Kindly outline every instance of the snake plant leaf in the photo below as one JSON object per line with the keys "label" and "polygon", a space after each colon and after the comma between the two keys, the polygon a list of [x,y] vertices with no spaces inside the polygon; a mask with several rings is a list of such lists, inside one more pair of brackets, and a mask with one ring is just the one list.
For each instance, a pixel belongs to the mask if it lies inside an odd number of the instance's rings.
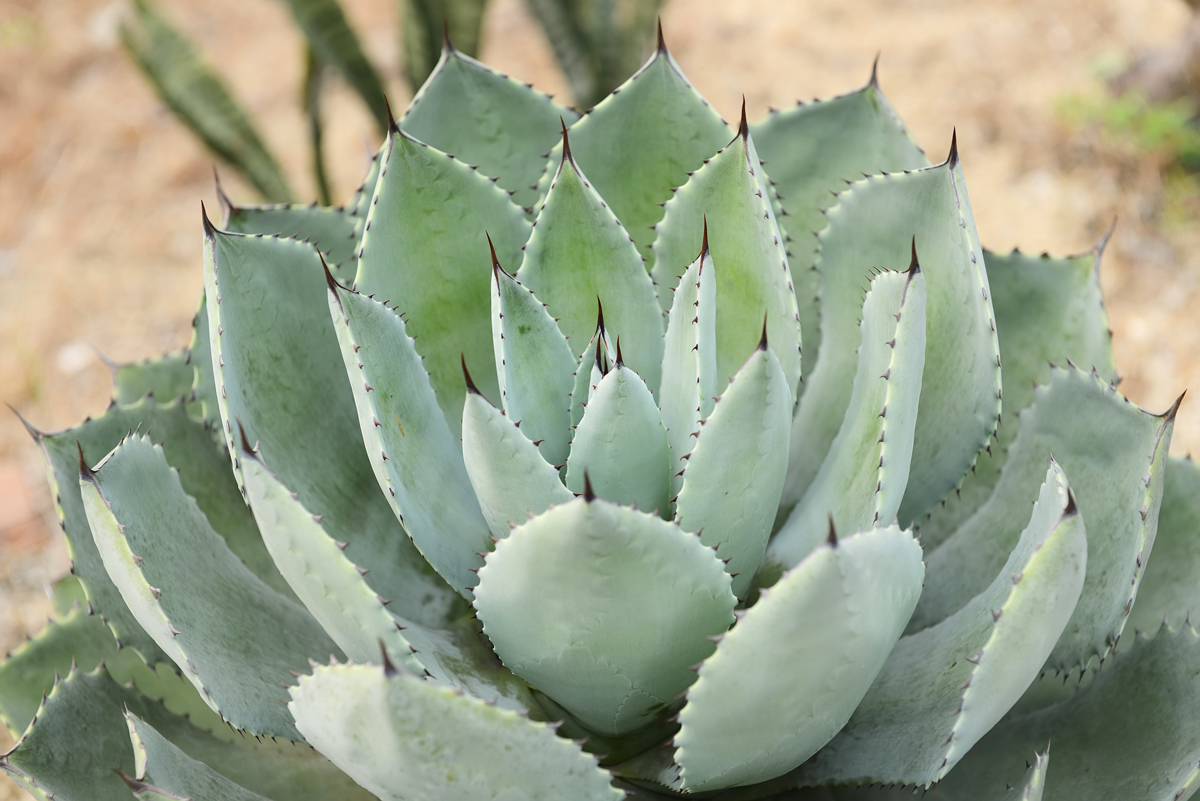
{"label": "snake plant leaf", "polygon": [[821,354],[799,407],[793,427],[792,449],[782,508],[790,508],[813,480],[843,419],[853,384],[850,379],[862,336],[856,322],[871,269],[899,269],[909,264],[913,238],[927,286],[926,352],[918,419],[908,485],[899,515],[901,526],[921,516],[959,483],[997,427],[1000,408],[1000,366],[989,289],[956,146],[952,145],[950,157],[943,164],[914,172],[867,177],[851,185],[826,213],[829,225],[819,236],[822,309]]}
{"label": "snake plant leaf", "polygon": [[431,798],[459,801],[483,797],[504,798],[514,801],[550,801],[567,798],[583,801],[615,801],[624,795],[609,784],[611,777],[573,743],[556,737],[552,728],[512,712],[422,681],[406,674],[370,666],[338,665],[318,668],[292,691],[291,707],[306,737],[343,770],[382,801],[420,801]]}
{"label": "snake plant leaf", "polygon": [[338,71],[365,103],[381,132],[387,130],[388,116],[383,86],[377,73],[365,54],[359,40],[337,0],[286,0],[299,27],[303,31],[311,50],[322,63]]}
{"label": "snake plant leaf", "polygon": [[854,532],[888,524],[896,518],[908,479],[926,349],[926,284],[915,258],[908,274],[884,272],[874,278],[862,308],[862,342],[853,388],[843,423],[820,471],[771,543],[769,561],[788,570],[821,542],[831,520],[837,530]]}
{"label": "snake plant leaf", "polygon": [[212,151],[235,167],[270,201],[286,201],[292,194],[278,165],[258,134],[249,118],[218,74],[204,61],[193,43],[169,22],[159,9],[148,0],[133,0],[133,19],[121,25],[120,34],[123,45],[167,105]]}
{"label": "snake plant leaf", "polygon": [[[362,434],[380,489],[423,557],[450,585],[468,598],[477,578],[471,569],[483,566],[480,554],[489,550],[489,529],[472,489],[456,434],[440,411],[434,388],[403,317],[382,303],[338,285],[330,277],[328,305],[354,395]],[[449,420],[458,421],[462,410]]]}
{"label": "snake plant leaf", "polygon": [[577,494],[584,493],[589,479],[596,495],[616,503],[636,506],[639,510],[667,515],[669,511],[670,470],[667,437],[661,415],[645,382],[633,371],[619,362],[598,382],[576,431],[567,463],[566,487]]}
{"label": "snake plant leaf", "polygon": [[[538,200],[536,186],[546,166],[546,155],[560,139],[560,124],[570,125],[580,117],[578,113],[557,103],[548,95],[496,71],[453,47],[443,47],[436,67],[417,93],[400,122],[400,128],[417,139],[478,167],[483,174],[497,179],[498,186],[511,192],[513,201],[522,207],[532,208]],[[472,120],[472,125],[463,125],[464,118]]]}
{"label": "snake plant leaf", "polygon": [[801,330],[785,247],[769,201],[769,189],[742,110],[742,122],[737,136],[690,177],[664,205],[664,217],[656,226],[657,238],[652,247],[655,257],[652,273],[665,311],[671,299],[665,290],[674,288],[694,256],[696,244],[705,229],[716,269],[717,297],[716,335],[718,384],[722,385],[738,371],[759,336],[765,311],[769,337],[795,398],[800,379]]}
{"label": "snake plant leaf", "polygon": [[466,398],[463,420],[463,449],[467,472],[481,509],[493,537],[500,539],[507,536],[511,527],[524,522],[529,516],[541,514],[550,506],[571,500],[575,496],[562,483],[557,469],[547,462],[515,424],[480,395],[469,391]]}
{"label": "snake plant leaf", "polygon": [[440,599],[434,609],[452,606],[456,595],[438,577],[429,573],[424,559],[406,535],[379,487],[364,447],[353,394],[330,318],[327,283],[321,257],[311,245],[268,237],[229,235],[208,227],[205,247],[207,296],[219,301],[208,306],[214,377],[218,381],[224,433],[237,471],[236,421],[286,487],[299,494],[304,507],[324,517],[324,527],[336,540],[348,542],[347,556],[357,564],[372,565],[366,582],[379,594],[398,601],[417,591]]}
{"label": "snake plant leaf", "polygon": [[[161,797],[184,799],[200,798],[215,801],[269,801],[262,796],[252,792],[223,776],[203,763],[190,757],[160,734],[149,724],[132,713],[126,711],[125,716],[133,751],[136,776],[139,782],[152,782],[152,791]],[[138,798],[144,797],[145,791],[139,793],[133,784],[127,782]]]}
{"label": "snake plant leaf", "polygon": [[216,534],[193,499],[187,495],[160,448],[141,436],[126,437],[95,472],[81,462],[80,487],[93,536],[109,573],[135,617],[203,695],[207,703],[234,726],[254,733],[290,738],[297,736],[283,704],[273,704],[290,670],[304,669],[308,659],[336,653],[338,649],[304,608],[268,587],[243,565]]}
{"label": "snake plant leaf", "polygon": [[[611,369],[611,365],[615,360],[615,351],[604,325],[602,306],[598,306],[597,324],[591,340],[581,356],[580,363],[574,378],[571,400],[571,419],[572,429],[576,428],[583,417],[586,406],[600,378]],[[602,364],[605,369],[598,369]]]}
{"label": "snake plant leaf", "polygon": [[966,475],[958,492],[948,495],[918,527],[922,542],[930,551],[947,538],[988,499],[995,486],[1020,426],[1019,412],[1032,405],[1034,385],[1049,382],[1052,364],[1073,363],[1086,370],[1094,370],[1107,382],[1115,385],[1117,376],[1112,350],[1112,340],[1099,282],[1099,267],[1105,241],[1087,253],[1065,258],[1026,255],[1017,250],[1005,255],[984,251],[1003,365],[1003,398],[1006,411],[992,447],[980,455],[974,469]]}
{"label": "snake plant leaf", "polygon": [[[693,87],[662,42],[640,70],[570,127],[572,158],[635,241],[648,269],[653,266],[653,228],[663,217],[662,204],[670,199],[675,188],[685,183],[689,174],[730,141],[735,132]],[[538,187],[544,197],[555,174],[547,169]],[[550,154],[550,165],[562,162],[562,143]],[[694,255],[697,239],[686,244]]]}
{"label": "snake plant leaf", "polygon": [[463,355],[484,395],[499,401],[491,337],[490,310],[491,265],[488,260],[488,235],[502,264],[518,266],[530,229],[522,211],[503,190],[473,168],[393,128],[382,156],[383,165],[363,237],[356,289],[392,304],[404,317],[431,378],[433,389],[456,438],[460,431],[464,382],[460,364]]}
{"label": "snake plant leaf", "polygon": [[771,194],[776,218],[787,239],[787,248],[804,340],[803,375],[811,375],[820,354],[820,276],[815,267],[818,243],[813,234],[825,227],[824,210],[837,202],[835,193],[863,175],[913,170],[928,166],[928,160],[881,91],[873,69],[870,82],[864,88],[830,99],[798,104],[784,111],[772,110],[765,120],[751,126],[751,133],[775,190]]}
{"label": "snake plant leaf", "polygon": [[633,239],[575,162],[565,127],[562,132],[567,146],[533,228],[517,278],[545,304],[550,315],[554,317],[573,351],[581,351],[592,334],[597,300],[609,310],[604,322],[611,336],[621,341],[629,357],[627,363],[656,394],[660,383],[663,354],[663,322],[654,287]]}
{"label": "snake plant leaf", "polygon": [[1151,415],[1126,401],[1103,380],[1074,368],[1055,368],[1050,383],[1038,388],[1033,406],[1021,414],[1020,429],[994,495],[969,521],[927,557],[929,582],[909,626],[912,632],[949,616],[983,588],[1006,558],[1002,552],[1017,540],[1013,518],[1034,497],[1045,460],[1053,456],[1071,478],[1078,506],[1088,529],[1087,580],[1075,614],[1047,667],[1060,670],[1085,663],[1093,655],[1103,656],[1121,634],[1153,543],[1162,491],[1165,463],[1175,409],[1162,416]]}
{"label": "snake plant leaf", "polygon": [[1035,679],[1070,618],[1083,586],[1088,547],[1084,525],[1059,467],[1052,461],[1030,521],[1005,565],[986,590],[941,624],[900,640],[856,711],[839,735],[797,772],[800,785],[839,783],[931,784],[940,780],[1001,719]]}
{"label": "snake plant leaf", "polygon": [[354,259],[358,241],[355,235],[355,219],[346,209],[313,205],[287,204],[256,206],[237,206],[223,197],[225,216],[223,230],[231,233],[260,234],[308,241],[324,254],[325,260],[337,278],[353,281],[357,265]]}
{"label": "snake plant leaf", "polygon": [[403,73],[411,89],[417,91],[427,85],[439,62],[439,54],[454,48],[453,42],[467,54],[476,56],[481,44],[482,22],[487,0],[404,0],[401,4],[403,19],[401,26],[401,50],[404,55]]}
{"label": "snake plant leaf", "polygon": [[527,439],[539,443],[537,448],[551,465],[564,465],[570,449],[572,434],[570,398],[579,364],[557,324],[537,297],[504,271],[497,262],[493,266],[495,292],[492,296],[492,326],[496,365],[504,411],[509,419],[519,426]]}
{"label": "snake plant leaf", "polygon": [[671,496],[676,498],[683,484],[684,460],[694,447],[701,420],[712,412],[717,394],[715,329],[716,315],[716,286],[713,263],[706,238],[701,253],[684,274],[675,290],[665,335],[660,405],[670,450]]}
{"label": "snake plant leaf", "polygon": [[148,393],[163,401],[191,395],[194,371],[189,361],[189,352],[185,349],[138,362],[122,364],[110,364],[113,381],[113,399],[117,404],[124,405],[135,403]]}
{"label": "snake plant leaf", "polygon": [[921,591],[924,570],[920,549],[910,534],[893,526],[865,531],[814,551],[752,606],[720,642],[714,655],[702,665],[679,719],[682,727],[675,739],[682,788],[696,792],[763,781],[789,771],[813,755],[841,729],[868,690],[900,636]]}
{"label": "snake plant leaf", "polygon": [[587,495],[534,517],[498,543],[481,572],[475,607],[499,657],[512,671],[571,712],[581,723],[603,735],[634,732],[663,714],[695,678],[688,668],[709,656],[715,647],[709,637],[724,633],[732,623],[735,599],[721,561],[693,535],[655,516]]}
{"label": "snake plant leaf", "polygon": [[702,544],[714,548],[732,578],[732,590],[738,598],[744,598],[765,551],[778,504],[788,456],[787,443],[793,405],[786,377],[764,334],[763,341],[729,385],[701,427],[684,472],[682,489],[678,495],[676,520],[684,530],[698,532]]}
{"label": "snake plant leaf", "polygon": [[1143,632],[1154,632],[1165,620],[1175,627],[1182,626],[1194,611],[1200,618],[1200,587],[1192,578],[1200,568],[1200,470],[1191,459],[1170,457],[1167,463],[1157,530],[1150,556],[1127,625]]}

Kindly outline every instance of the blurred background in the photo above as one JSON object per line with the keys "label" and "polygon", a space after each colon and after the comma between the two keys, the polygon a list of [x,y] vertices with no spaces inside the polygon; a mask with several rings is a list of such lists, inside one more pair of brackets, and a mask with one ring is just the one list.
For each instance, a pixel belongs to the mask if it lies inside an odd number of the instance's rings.
{"label": "blurred background", "polygon": [[[1191,77],[1200,74],[1200,27],[1185,0],[741,0],[671,0],[661,9],[666,42],[688,77],[725,117],[735,119],[744,94],[752,122],[773,108],[850,91],[865,83],[878,52],[880,86],[932,159],[943,158],[955,126],[980,236],[986,248],[1067,254],[1087,250],[1118,220],[1101,272],[1126,396],[1156,412],[1164,410],[1181,390],[1200,386],[1200,142]],[[126,0],[4,0],[0,5],[0,398],[41,430],[58,430],[105,409],[110,392],[110,371],[100,357],[127,363],[186,346],[202,283],[200,200],[214,208],[213,155],[172,113],[121,46],[120,25],[134,14]],[[204,55],[252,120],[298,200],[346,200],[357,187],[380,136],[374,117],[352,88],[335,76],[322,82],[326,188],[314,181],[309,123],[301,97],[311,75],[308,50],[286,3],[269,0],[160,0],[161,11]],[[69,568],[40,456],[16,415],[2,410],[0,428],[0,649],[9,650],[42,626],[50,608],[43,586]],[[478,28],[481,60],[572,105],[581,84],[564,76],[527,2],[489,0]],[[396,0],[341,0],[395,110],[407,106],[417,41]],[[1172,452],[1200,449],[1200,400],[1190,399],[1180,409]],[[236,203],[261,202],[258,191],[233,168],[220,167],[225,188]],[[1,778],[0,799],[25,797]]]}

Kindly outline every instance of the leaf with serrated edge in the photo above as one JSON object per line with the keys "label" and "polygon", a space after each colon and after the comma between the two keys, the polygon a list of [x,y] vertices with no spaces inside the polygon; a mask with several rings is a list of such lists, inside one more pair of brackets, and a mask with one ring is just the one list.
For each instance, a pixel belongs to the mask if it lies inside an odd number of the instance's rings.
{"label": "leaf with serrated edge", "polygon": [[352,238],[355,244],[354,259],[361,257],[361,242],[380,173],[382,169],[383,155],[386,145],[386,141],[382,147],[372,155],[368,165],[368,169],[363,181],[349,202],[343,207],[346,213],[353,221],[354,229]]}
{"label": "leaf with serrated edge", "polygon": [[646,384],[634,371],[618,363],[597,384],[576,431],[567,463],[566,484],[571,491],[582,494],[585,490],[585,472],[596,495],[616,503],[632,505],[643,511],[668,515],[670,479],[668,442],[661,415]]}
{"label": "leaf with serrated edge", "polygon": [[739,135],[695,172],[664,206],[665,215],[656,228],[654,277],[664,311],[670,302],[669,290],[674,288],[696,253],[696,245],[705,231],[716,269],[717,296],[716,331],[718,386],[723,385],[740,367],[759,338],[765,313],[769,340],[781,364],[794,398],[799,384],[801,332],[786,251],[768,198],[769,190],[752,139],[743,121]]}
{"label": "leaf with serrated edge", "polygon": [[568,146],[537,218],[517,278],[547,306],[573,351],[581,350],[593,332],[597,299],[609,310],[604,321],[611,337],[620,340],[629,365],[656,394],[660,383],[663,349],[663,321],[653,285],[636,246],[611,209],[580,170]]}
{"label": "leaf with serrated edge", "polygon": [[869,783],[930,784],[940,780],[1012,706],[1035,679],[1072,614],[1084,582],[1087,548],[1084,522],[1070,498],[1066,479],[1052,461],[1029,523],[1003,568],[985,591],[940,625],[900,640],[862,702],[841,733],[797,772],[798,784]]}
{"label": "leaf with serrated edge", "polygon": [[[532,207],[537,201],[536,185],[545,167],[547,152],[559,141],[560,119],[569,125],[579,118],[578,112],[554,102],[550,96],[498,72],[454,48],[443,48],[441,57],[433,72],[419,90],[399,123],[401,128],[416,138],[479,168],[486,175],[497,178],[497,185],[511,192],[514,202],[523,207]],[[463,119],[470,119],[472,124],[464,126]]]}
{"label": "leaf with serrated edge", "polygon": [[819,236],[822,316],[821,353],[794,420],[789,474],[780,510],[789,510],[813,480],[841,424],[852,389],[851,375],[862,336],[856,321],[872,269],[901,269],[910,262],[913,239],[927,287],[926,352],[918,419],[908,485],[898,518],[902,526],[921,516],[959,483],[996,428],[1000,410],[1000,364],[987,278],[956,149],[952,148],[951,158],[941,165],[913,172],[869,177],[852,184],[826,213],[829,225]]}
{"label": "leaf with serrated edge", "polygon": [[318,668],[293,689],[291,707],[306,738],[361,785],[384,801],[463,801],[484,797],[502,797],[516,801],[556,801],[567,798],[580,801],[618,800],[624,795],[609,784],[610,776],[572,742],[557,738],[549,726],[401,673],[390,674],[377,667],[338,665]]}
{"label": "leaf with serrated edge", "polygon": [[1200,619],[1200,583],[1195,579],[1200,573],[1200,470],[1190,458],[1169,457],[1166,467],[1164,484],[1156,534],[1135,602],[1126,625],[1142,632],[1154,632],[1164,620],[1175,626],[1180,626],[1194,614]]}
{"label": "leaf with serrated edge", "polygon": [[163,401],[190,395],[194,378],[194,372],[189,362],[189,351],[183,350],[169,353],[157,358],[131,363],[110,366],[113,378],[113,399],[117,404],[126,405],[134,403],[148,393]]}
{"label": "leaf with serrated edge", "polygon": [[906,274],[885,272],[873,279],[862,310],[862,341],[853,388],[842,425],[819,472],[772,541],[767,558],[771,563],[788,570],[826,538],[830,520],[838,531],[854,532],[894,522],[908,480],[926,348],[926,288],[923,274],[918,270]]}
{"label": "leaf with serrated edge", "polygon": [[567,709],[584,724],[604,735],[633,732],[662,715],[695,678],[688,668],[709,656],[715,647],[708,637],[724,633],[733,621],[734,596],[720,560],[694,536],[657,517],[598,499],[581,498],[553,508],[514,530],[488,557],[477,588],[476,609],[497,654],[512,671]]}
{"label": "leaf with serrated edge", "polygon": [[[490,533],[471,486],[457,437],[440,410],[429,376],[400,315],[380,302],[330,283],[328,305],[356,403],[362,436],[380,489],[422,555],[452,587],[468,598],[477,578],[471,570],[483,565],[479,554],[488,551]],[[461,409],[452,419],[460,419]]]}
{"label": "leaf with serrated edge", "polygon": [[696,792],[763,781],[789,771],[811,756],[838,732],[862,699],[899,638],[920,593],[924,570],[920,549],[909,533],[893,527],[865,531],[813,552],[760,599],[718,645],[716,653],[702,665],[679,719],[683,727],[675,738],[682,788]]}
{"label": "leaf with serrated edge", "polygon": [[579,364],[561,331],[540,300],[496,264],[492,297],[492,329],[497,373],[505,413],[530,441],[539,442],[538,450],[551,465],[562,465],[567,459],[572,433],[570,398]]}
{"label": "leaf with serrated edge", "polygon": [[125,718],[133,751],[136,779],[142,781],[151,782],[156,791],[187,799],[195,798],[216,801],[267,801],[264,797],[250,791],[218,773],[203,763],[190,757],[147,723],[131,712],[125,712]]}
{"label": "leaf with serrated edge", "polygon": [[952,614],[990,582],[1018,538],[1015,519],[1036,495],[1046,459],[1053,457],[1071,479],[1078,505],[1088,529],[1087,580],[1074,616],[1047,665],[1057,670],[1084,664],[1093,654],[1104,655],[1122,631],[1154,537],[1173,413],[1158,417],[1132,405],[1102,380],[1074,368],[1055,368],[1050,383],[1038,388],[1034,405],[1021,414],[1021,428],[992,497],[960,529],[927,557],[929,580],[908,630],[917,631]]}
{"label": "leaf with serrated edge", "polygon": [[[375,591],[395,601],[406,616],[444,619],[456,613],[457,596],[429,567],[405,533],[379,487],[360,428],[354,396],[330,316],[327,283],[321,259],[312,246],[288,240],[223,234],[208,228],[205,247],[205,278],[208,297],[221,300],[208,306],[214,372],[218,385],[224,432],[236,469],[240,427],[263,459],[311,512],[323,515],[325,529],[337,540],[348,542],[347,556],[356,563],[372,566],[366,581]],[[401,606],[410,597],[430,601],[410,608]]]}
{"label": "leaf with serrated edge", "polygon": [[310,658],[326,658],[338,649],[304,608],[271,589],[241,564],[211,527],[198,507],[185,492],[159,447],[139,435],[125,439],[94,472],[83,465],[80,476],[81,491],[91,530],[107,570],[136,619],[200,691],[208,704],[234,726],[255,733],[294,739],[296,732],[283,705],[276,703],[289,671],[303,669]]}
{"label": "leaf with serrated edge", "polygon": [[460,359],[465,358],[482,393],[499,401],[491,340],[489,234],[500,263],[513,268],[521,263],[521,248],[529,237],[530,227],[521,208],[511,201],[507,193],[469,166],[393,128],[381,157],[383,164],[363,236],[355,288],[391,304],[406,318],[444,415],[457,439],[460,429],[461,401],[465,388]]}
{"label": "leaf with serrated edge", "polygon": [[356,269],[355,254],[358,242],[355,232],[355,218],[345,209],[296,204],[284,204],[260,206],[242,206],[226,203],[223,230],[235,233],[268,235],[307,241],[323,253],[326,262],[339,280],[353,281]]}
{"label": "leaf with serrated edge", "polygon": [[787,440],[793,407],[786,377],[775,355],[765,339],[733,379],[701,427],[684,472],[682,489],[677,499],[676,520],[685,531],[698,532],[702,543],[715,549],[732,578],[732,590],[738,598],[744,598],[765,551],[781,493],[788,455]]}

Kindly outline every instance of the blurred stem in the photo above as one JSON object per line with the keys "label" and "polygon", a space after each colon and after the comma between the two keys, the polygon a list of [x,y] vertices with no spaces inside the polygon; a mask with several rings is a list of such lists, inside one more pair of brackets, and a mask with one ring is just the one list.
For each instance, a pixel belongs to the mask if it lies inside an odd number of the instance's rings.
{"label": "blurred stem", "polygon": [[306,67],[303,92],[303,106],[308,117],[312,151],[312,168],[318,194],[319,203],[323,206],[332,206],[332,198],[323,153],[323,130],[321,116],[321,100],[326,68],[311,46],[306,46]]}

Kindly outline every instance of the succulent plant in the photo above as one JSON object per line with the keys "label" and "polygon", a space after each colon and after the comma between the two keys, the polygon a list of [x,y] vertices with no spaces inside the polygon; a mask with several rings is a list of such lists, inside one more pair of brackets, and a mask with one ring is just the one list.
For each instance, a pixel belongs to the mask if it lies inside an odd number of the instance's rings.
{"label": "succulent plant", "polygon": [[[930,165],[872,80],[855,92],[729,126],[687,81],[660,38],[657,51],[635,76],[583,116],[449,48],[383,146],[362,187],[346,207],[238,206],[227,200],[220,230],[204,215],[204,292],[190,349],[116,370],[114,401],[103,415],[57,435],[31,431],[44,452],[74,568],[55,589],[59,616],[0,666],[0,716],[18,742],[0,767],[41,799],[595,799],[631,797],[852,798],[870,783],[929,789],[933,798],[1001,798],[1015,784],[1026,799],[1053,798],[1186,798],[1200,782],[1200,643],[1185,614],[1199,594],[1200,470],[1167,456],[1176,408],[1155,416],[1120,397],[1097,273],[1104,244],[1069,259],[984,252],[978,241],[955,140],[945,162]],[[1152,636],[1123,636],[1131,618]]]}

